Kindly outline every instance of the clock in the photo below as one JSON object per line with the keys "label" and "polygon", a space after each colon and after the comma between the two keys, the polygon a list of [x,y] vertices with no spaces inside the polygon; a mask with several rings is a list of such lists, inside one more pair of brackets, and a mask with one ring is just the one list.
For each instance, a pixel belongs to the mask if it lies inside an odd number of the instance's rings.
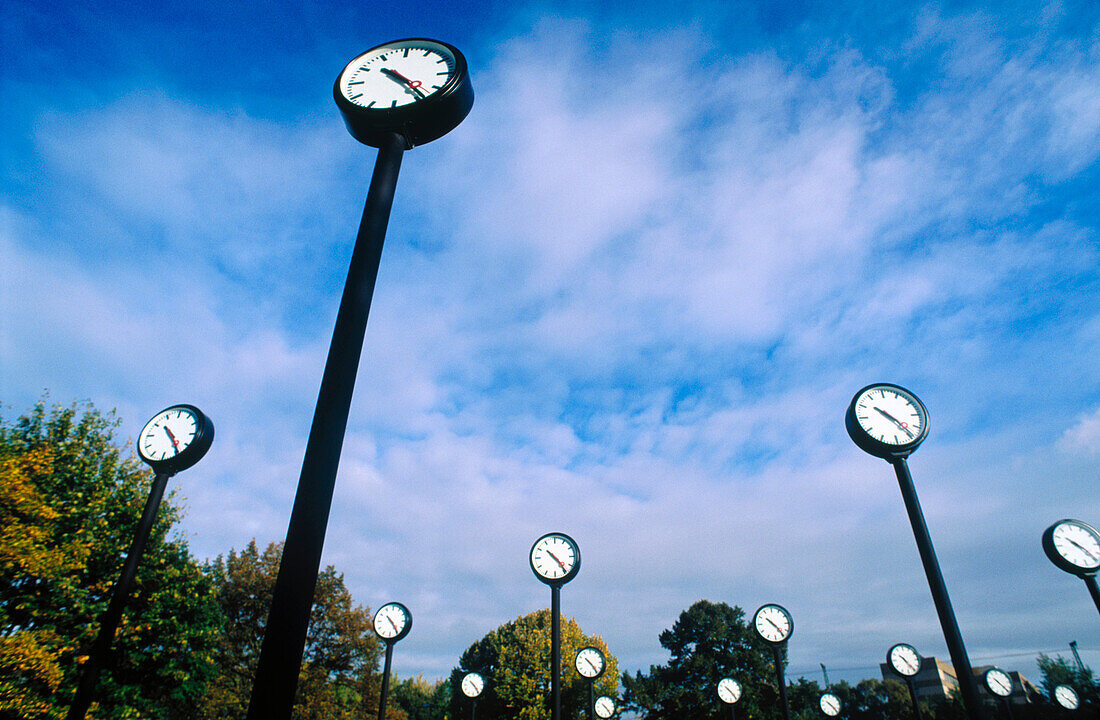
{"label": "clock", "polygon": [[605,669],[605,661],[604,654],[596,647],[589,646],[582,649],[577,653],[575,660],[575,666],[579,674],[587,678],[594,679],[600,677],[603,673]]}
{"label": "clock", "polygon": [[992,693],[1001,697],[1008,697],[1012,691],[1012,679],[1006,672],[998,668],[991,668],[984,673],[984,682],[987,689]]}
{"label": "clock", "polygon": [[594,701],[594,709],[597,716],[602,719],[606,720],[614,715],[616,709],[614,700],[608,696],[601,696]]}
{"label": "clock", "polygon": [[1086,523],[1070,519],[1063,519],[1048,528],[1042,536],[1042,546],[1050,560],[1058,567],[1067,572],[1081,576],[1095,575],[1100,567],[1100,532]]}
{"label": "clock", "polygon": [[738,681],[732,678],[727,677],[719,680],[717,687],[717,693],[720,700],[727,704],[735,704],[739,699],[742,692],[742,686]]}
{"label": "clock", "polygon": [[461,690],[464,695],[470,698],[476,698],[483,692],[485,683],[483,676],[475,672],[470,672],[465,675],[461,681]]}
{"label": "clock", "polygon": [[835,717],[840,713],[841,705],[840,699],[837,695],[830,693],[825,693],[820,696],[819,704],[820,708],[824,714],[830,717]]}
{"label": "clock", "polygon": [[1080,703],[1078,694],[1073,688],[1068,685],[1063,684],[1056,686],[1053,690],[1053,695],[1056,702],[1064,708],[1068,710],[1074,710],[1078,708]]}
{"label": "clock", "polygon": [[889,649],[887,659],[889,664],[895,672],[904,677],[911,677],[916,675],[919,671],[922,663],[922,659],[918,652],[910,645],[903,643],[899,643]]}
{"label": "clock", "polygon": [[395,643],[407,635],[411,628],[412,618],[408,608],[399,602],[391,602],[380,607],[374,616],[373,625],[376,634],[387,643]]}
{"label": "clock", "polygon": [[383,137],[391,133],[401,134],[409,148],[437,139],[457,126],[468,115],[473,103],[473,91],[465,59],[460,51],[446,43],[423,38],[410,38],[382,44],[364,52],[347,64],[334,83],[334,97],[351,135],[365,144],[379,148]]}
{"label": "clock", "polygon": [[158,473],[172,474],[191,467],[201,459],[210,448],[214,434],[214,424],[197,408],[191,405],[181,404],[164,409],[149,420],[140,432],[136,447],[140,458]]}
{"label": "clock", "polygon": [[579,570],[581,560],[578,546],[574,540],[565,534],[554,532],[542,536],[535,542],[530,551],[530,565],[536,576],[543,582],[550,585],[562,585],[573,579]]}
{"label": "clock", "polygon": [[768,642],[775,644],[786,642],[793,631],[793,620],[787,610],[781,606],[774,604],[765,604],[758,609],[753,617],[753,625],[758,635]]}
{"label": "clock", "polygon": [[891,461],[906,457],[922,443],[928,433],[929,421],[927,410],[923,404],[915,395],[897,385],[878,383],[863,388],[854,397],[845,415],[845,426],[855,444],[869,454]]}

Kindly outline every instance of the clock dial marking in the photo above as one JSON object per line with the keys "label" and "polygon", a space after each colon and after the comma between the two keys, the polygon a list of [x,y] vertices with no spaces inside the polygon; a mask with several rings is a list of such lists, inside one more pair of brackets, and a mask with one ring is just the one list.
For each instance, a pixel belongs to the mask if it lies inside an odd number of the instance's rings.
{"label": "clock dial marking", "polygon": [[530,563],[533,571],[540,580],[547,583],[554,584],[568,582],[576,573],[580,564],[579,549],[572,539],[562,533],[550,533],[538,539],[530,551]]}

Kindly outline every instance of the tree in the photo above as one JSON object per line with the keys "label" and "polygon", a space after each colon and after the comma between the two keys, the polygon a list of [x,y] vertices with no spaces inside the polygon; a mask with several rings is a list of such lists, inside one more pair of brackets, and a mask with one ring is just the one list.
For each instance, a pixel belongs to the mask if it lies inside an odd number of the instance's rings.
{"label": "tree", "polygon": [[[354,605],[341,574],[330,565],[319,574],[306,639],[293,716],[301,720],[329,720],[373,717],[377,710],[380,685],[377,669],[380,653],[378,641],[371,628],[371,617],[369,609]],[[282,545],[272,543],[261,553],[254,539],[242,552],[231,551],[208,564],[204,570],[212,580],[224,622],[217,657],[219,672],[200,708],[201,717],[220,720],[245,717],[281,557]]]}
{"label": "tree", "polygon": [[642,714],[647,720],[724,719],[729,713],[715,700],[717,681],[726,675],[737,679],[743,686],[743,694],[737,705],[737,716],[757,719],[781,717],[772,648],[746,625],[742,608],[700,600],[681,613],[673,627],[660,633],[659,642],[672,655],[667,665],[651,666],[648,674],[623,675],[624,706]]}
{"label": "tree", "polygon": [[1042,676],[1040,685],[1048,702],[1053,698],[1053,688],[1061,684],[1066,684],[1077,690],[1081,703],[1082,716],[1097,715],[1096,711],[1100,706],[1100,684],[1096,680],[1091,669],[1087,666],[1076,666],[1059,655],[1053,658],[1041,653],[1036,660]]}
{"label": "tree", "polygon": [[[62,716],[71,699],[84,662],[148,496],[153,474],[131,455],[123,457],[112,436],[120,421],[111,413],[105,416],[88,404],[81,413],[76,406],[50,408],[40,401],[31,412],[10,423],[0,419],[0,607],[0,718],[45,718]],[[212,659],[219,618],[211,587],[181,539],[168,537],[180,514],[170,494],[160,508],[108,661],[100,676],[90,717],[106,718],[139,717],[168,719],[186,716],[202,694],[214,668]]]}
{"label": "tree", "polygon": [[402,711],[409,720],[446,720],[451,700],[451,686],[449,678],[429,684],[422,676],[418,677],[399,680],[395,677],[391,679],[388,704]]}
{"label": "tree", "polygon": [[[478,672],[486,678],[486,688],[477,700],[477,720],[547,720],[550,716],[551,615],[549,610],[544,609],[527,614],[497,628],[469,647],[461,656],[459,666],[451,671],[450,682],[452,688],[459,687],[463,676],[469,672]],[[561,622],[561,701],[563,718],[585,718],[588,701],[588,681],[577,673],[573,663],[577,652],[589,645],[599,648],[606,658],[605,672],[595,683],[595,695],[618,696],[618,663],[600,636],[586,636],[574,619],[562,617]],[[470,700],[459,692],[452,692],[451,717],[457,719],[470,717]]]}
{"label": "tree", "polygon": [[839,717],[843,720],[894,720],[913,717],[912,703],[906,687],[901,681],[892,679],[882,680],[872,678],[863,680],[853,686],[843,680],[829,689],[841,699],[842,709]]}

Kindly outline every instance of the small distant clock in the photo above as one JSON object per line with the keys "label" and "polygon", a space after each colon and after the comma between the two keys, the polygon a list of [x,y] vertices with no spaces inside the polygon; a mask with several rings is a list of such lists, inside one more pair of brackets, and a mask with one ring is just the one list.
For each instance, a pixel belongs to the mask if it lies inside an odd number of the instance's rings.
{"label": "small distant clock", "polygon": [[595,700],[594,709],[597,716],[603,720],[607,720],[613,716],[616,709],[614,700],[608,696],[601,696]]}
{"label": "small distant clock", "polygon": [[840,699],[837,695],[830,693],[825,693],[820,696],[819,704],[820,708],[825,715],[832,717],[839,715],[841,707],[841,703]]}
{"label": "small distant clock", "polygon": [[214,424],[195,406],[186,404],[172,406],[158,413],[146,423],[139,436],[136,446],[140,458],[157,472],[170,475],[189,468],[199,461],[210,448],[214,434]]}
{"label": "small distant clock", "polygon": [[408,608],[399,602],[391,602],[380,607],[374,616],[373,625],[376,634],[387,643],[394,643],[405,637],[411,629],[412,619]]}
{"label": "small distant clock", "polygon": [[1079,697],[1076,691],[1068,685],[1062,684],[1057,686],[1053,690],[1053,695],[1056,702],[1064,708],[1068,710],[1076,710],[1080,704]]}
{"label": "small distant clock", "polygon": [[753,617],[753,626],[758,634],[767,642],[775,644],[786,642],[793,631],[793,620],[789,612],[781,606],[774,604],[765,604],[758,609]]}
{"label": "small distant clock", "polygon": [[1063,519],[1046,529],[1042,537],[1042,546],[1048,557],[1056,566],[1065,571],[1080,576],[1095,575],[1100,568],[1100,533],[1090,525],[1077,520]]}
{"label": "small distant clock", "polygon": [[929,427],[928,412],[922,402],[913,394],[900,386],[884,383],[878,383],[863,388],[854,397],[846,413],[845,424],[847,431],[855,444],[869,454],[891,461],[903,458],[912,453],[926,438]]}
{"label": "small distant clock", "polygon": [[581,560],[578,546],[572,538],[562,533],[554,532],[542,536],[533,545],[530,552],[530,565],[537,578],[544,583],[551,585],[562,585],[573,579],[579,570]]}
{"label": "small distant clock", "polygon": [[984,675],[984,681],[985,685],[990,692],[1000,697],[1008,697],[1012,691],[1012,679],[1006,672],[998,668],[990,668]]}
{"label": "small distant clock", "polygon": [[444,42],[422,38],[409,38],[386,43],[370,49],[353,59],[338,76],[333,91],[335,100],[353,137],[367,145],[379,147],[384,136],[392,132],[403,136],[409,148],[437,139],[457,126],[468,115],[473,103],[473,91],[465,59],[458,49]]}
{"label": "small distant clock", "polygon": [[737,702],[741,696],[742,690],[741,684],[737,680],[727,677],[719,680],[717,687],[717,693],[720,700],[727,704],[733,704]]}
{"label": "small distant clock", "polygon": [[483,692],[485,684],[483,676],[475,672],[470,672],[465,675],[462,680],[460,685],[462,693],[469,698],[476,698]]}
{"label": "small distant clock", "polygon": [[590,646],[582,649],[577,653],[575,660],[575,666],[579,674],[587,678],[594,679],[600,677],[603,673],[605,669],[605,661],[604,654],[596,647]]}
{"label": "small distant clock", "polygon": [[890,648],[887,658],[888,662],[895,672],[904,677],[913,677],[919,673],[922,662],[922,658],[913,646],[903,643],[899,643]]}

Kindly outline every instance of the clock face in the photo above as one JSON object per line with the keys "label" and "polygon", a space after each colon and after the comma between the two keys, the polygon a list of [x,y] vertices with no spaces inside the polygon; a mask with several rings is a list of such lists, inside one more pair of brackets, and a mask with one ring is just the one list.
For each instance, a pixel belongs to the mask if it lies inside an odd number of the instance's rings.
{"label": "clock face", "polygon": [[786,641],[790,636],[793,630],[793,620],[785,608],[774,604],[766,604],[757,610],[754,616],[753,623],[756,632],[765,640],[772,643],[781,643]]}
{"label": "clock face", "polygon": [[601,696],[595,700],[594,707],[596,715],[604,720],[612,717],[615,712],[615,704],[613,699],[608,696]]}
{"label": "clock face", "polygon": [[1045,531],[1043,538],[1043,546],[1048,556],[1059,568],[1075,574],[1086,575],[1095,573],[1100,567],[1100,533],[1090,525],[1077,520],[1065,519],[1053,525]]}
{"label": "clock face", "polygon": [[831,717],[837,716],[840,712],[841,704],[839,697],[831,693],[825,693],[820,697],[819,706],[824,714]]}
{"label": "clock face", "polygon": [[578,673],[587,678],[595,678],[600,676],[603,672],[605,668],[605,661],[603,653],[597,648],[593,647],[586,647],[579,651],[575,659],[575,665]]}
{"label": "clock face", "polygon": [[423,38],[412,38],[385,43],[366,51],[349,62],[339,75],[334,86],[334,98],[352,135],[362,142],[379,148],[383,134],[394,133],[403,135],[409,148],[445,135],[464,119],[472,107],[473,93],[465,60],[461,53],[449,44]]}
{"label": "clock face", "polygon": [[730,704],[736,703],[741,696],[742,688],[740,683],[732,678],[724,678],[719,681],[717,688],[717,692],[720,700],[725,703]]}
{"label": "clock face", "polygon": [[892,647],[888,653],[888,661],[892,668],[899,674],[906,677],[910,677],[914,676],[919,672],[922,660],[920,656],[914,648],[907,644],[901,643]]}
{"label": "clock face", "polygon": [[393,602],[382,606],[376,613],[373,622],[374,630],[379,637],[388,641],[397,641],[404,637],[411,628],[411,615],[406,607],[402,603]]}
{"label": "clock face", "polygon": [[137,450],[142,460],[158,471],[177,472],[195,464],[209,449],[213,436],[213,424],[196,407],[189,405],[176,405],[163,410],[148,421],[140,433],[137,443]]}
{"label": "clock face", "polygon": [[471,672],[465,675],[461,682],[461,689],[464,695],[471,698],[476,698],[481,694],[484,688],[484,678],[478,673]]}
{"label": "clock face", "polygon": [[996,668],[992,668],[986,672],[984,678],[986,687],[994,694],[1001,697],[1006,697],[1010,695],[1012,691],[1012,678],[1004,671]]}
{"label": "clock face", "polygon": [[533,571],[540,580],[548,584],[563,584],[573,578],[579,569],[580,561],[579,549],[574,541],[568,536],[561,533],[550,533],[538,538],[530,552],[530,563]]}
{"label": "clock face", "polygon": [[846,428],[855,443],[867,452],[880,457],[903,456],[913,451],[926,437],[928,430],[928,414],[924,406],[916,396],[899,386],[888,384],[874,384],[863,389],[854,397],[846,415]]}
{"label": "clock face", "polygon": [[1072,687],[1063,684],[1055,687],[1053,692],[1055,701],[1063,707],[1069,710],[1076,710],[1079,706],[1079,697],[1076,691]]}

